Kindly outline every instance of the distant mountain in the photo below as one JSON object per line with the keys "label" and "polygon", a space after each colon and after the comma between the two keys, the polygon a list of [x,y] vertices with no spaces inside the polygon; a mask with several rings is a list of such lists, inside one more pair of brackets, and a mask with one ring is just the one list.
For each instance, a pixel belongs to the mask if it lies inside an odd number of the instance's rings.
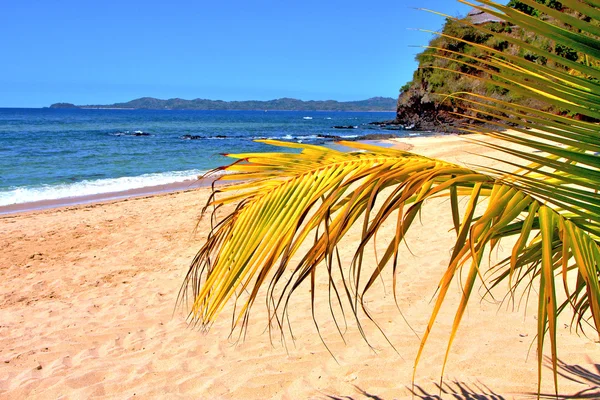
{"label": "distant mountain", "polygon": [[49,108],[83,108],[116,109],[140,109],[171,110],[267,110],[271,111],[278,110],[303,111],[396,111],[397,100],[393,98],[375,97],[365,100],[357,101],[339,102],[334,100],[318,101],[306,101],[290,98],[284,98],[266,101],[230,101],[199,99],[188,100],[176,98],[164,100],[148,97],[144,97],[127,102],[108,105],[84,105],[76,106],[69,103],[54,103]]}
{"label": "distant mountain", "polygon": [[50,108],[70,108],[68,109],[75,108],[79,108],[79,107],[71,103],[55,103],[50,106]]}

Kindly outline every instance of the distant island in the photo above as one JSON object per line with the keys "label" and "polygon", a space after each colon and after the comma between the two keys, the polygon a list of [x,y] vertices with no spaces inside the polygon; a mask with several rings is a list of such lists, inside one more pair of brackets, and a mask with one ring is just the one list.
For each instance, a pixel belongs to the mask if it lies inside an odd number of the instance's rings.
{"label": "distant island", "polygon": [[164,110],[261,110],[274,111],[278,110],[293,111],[386,111],[395,112],[397,105],[397,99],[384,97],[374,97],[366,100],[339,102],[334,100],[316,101],[307,101],[291,98],[284,98],[266,101],[230,101],[199,99],[188,100],[177,98],[165,100],[148,97],[144,97],[123,103],[118,103],[107,105],[76,105],[64,102],[52,104],[49,108],[113,109],[141,109]]}

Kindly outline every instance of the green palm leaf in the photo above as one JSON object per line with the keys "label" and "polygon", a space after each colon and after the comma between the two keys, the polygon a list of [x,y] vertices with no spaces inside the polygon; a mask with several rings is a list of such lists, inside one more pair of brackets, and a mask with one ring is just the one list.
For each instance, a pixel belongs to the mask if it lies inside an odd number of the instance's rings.
{"label": "green palm leaf", "polygon": [[[518,158],[522,161],[506,163],[504,170],[470,168],[406,152],[358,143],[341,142],[353,151],[343,152],[317,146],[269,141],[264,143],[295,149],[293,153],[231,154],[237,160],[220,179],[235,182],[229,186],[216,186],[206,209],[235,203],[234,211],[218,220],[190,267],[180,294],[180,300],[191,299],[191,320],[207,330],[231,299],[236,305],[233,325],[244,329],[261,287],[266,286],[270,319],[282,329],[290,296],[304,282],[311,282],[313,311],[316,272],[328,274],[330,295],[359,321],[362,314],[371,319],[362,299],[386,268],[397,269],[399,247],[426,200],[447,195],[457,238],[448,267],[441,275],[436,301],[415,362],[415,370],[451,283],[464,267],[468,268],[445,356],[446,361],[477,278],[492,288],[505,284],[512,299],[519,288],[538,285],[538,361],[540,382],[545,338],[549,338],[555,388],[557,384],[557,315],[571,307],[574,325],[600,332],[600,168],[598,125],[478,95],[455,93],[448,97],[459,98],[480,115],[471,119],[489,122],[492,127],[464,126],[464,132],[481,132],[507,144],[482,143]],[[575,74],[540,66],[529,61],[478,45],[487,53],[487,57],[468,57],[445,50],[436,55],[482,69],[487,73],[473,77],[594,119],[600,116],[600,86],[595,79],[600,75],[595,68],[564,59],[542,49],[534,50],[570,68]],[[592,57],[600,56],[597,25],[539,6],[539,10],[578,29],[576,33],[487,0],[481,2],[491,9],[474,6]],[[394,237],[382,238],[386,250],[374,265],[363,261],[365,249],[386,222],[396,223]],[[510,257],[491,267],[491,275],[483,275],[482,258],[506,237],[516,237]],[[350,228],[357,224],[363,229],[351,265],[343,265],[338,258],[338,245]],[[563,2],[574,11],[586,12],[589,17],[598,18],[600,4],[570,0]],[[556,286],[565,291],[566,300],[559,303]],[[459,207],[460,198],[469,199],[465,210]],[[575,285],[568,286],[571,273],[577,276]],[[506,38],[515,44],[532,47],[513,38]],[[503,129],[520,124],[513,132]]]}

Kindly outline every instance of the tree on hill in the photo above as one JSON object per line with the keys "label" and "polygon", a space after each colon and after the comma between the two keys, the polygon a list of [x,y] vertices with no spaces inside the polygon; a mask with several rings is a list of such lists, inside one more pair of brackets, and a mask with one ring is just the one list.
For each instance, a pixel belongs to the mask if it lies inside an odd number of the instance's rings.
{"label": "tree on hill", "polygon": [[[517,0],[510,0],[507,6],[515,9],[530,15],[538,17],[540,16],[540,12],[538,9]],[[547,6],[554,9],[562,10],[563,6],[559,1],[555,0],[536,0],[536,2]]]}
{"label": "tree on hill", "polygon": [[[479,68],[485,64],[490,51],[500,52],[499,57],[519,56],[540,65],[558,69],[571,73],[577,73],[576,69],[567,67],[560,58],[581,63],[591,63],[584,53],[575,51],[571,46],[555,42],[552,38],[540,36],[509,22],[490,22],[481,24],[470,15],[465,18],[447,18],[440,34],[433,38],[426,49],[415,57],[420,65],[413,75],[413,79],[401,88],[398,100],[397,120],[401,123],[414,125],[418,128],[455,130],[454,126],[457,121],[456,113],[460,113],[462,118],[466,117],[489,118],[469,109],[468,105],[459,99],[446,99],[447,94],[459,92],[470,92],[507,102],[557,113],[567,113],[566,109],[544,104],[538,100],[509,89],[496,83],[494,76]],[[586,20],[586,15],[564,7],[562,3],[552,0],[537,0],[541,7],[554,11],[552,15],[540,13],[539,9],[531,6],[533,0],[526,2],[513,0],[506,6],[565,29],[575,32],[575,28],[570,23],[559,20],[557,13],[579,20]],[[559,58],[549,57],[538,49],[560,56]],[[471,79],[474,74],[481,79]]]}

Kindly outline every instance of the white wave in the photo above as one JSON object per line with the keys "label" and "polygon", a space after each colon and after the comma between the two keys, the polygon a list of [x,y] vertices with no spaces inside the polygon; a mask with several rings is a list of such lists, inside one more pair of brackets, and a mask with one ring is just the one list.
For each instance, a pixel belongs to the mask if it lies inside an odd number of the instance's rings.
{"label": "white wave", "polygon": [[308,120],[312,120],[313,118],[314,117],[306,116],[304,117],[303,118],[303,119]]}
{"label": "white wave", "polygon": [[34,187],[20,187],[4,192],[0,192],[0,206],[25,203],[46,200],[51,200],[116,192],[186,181],[195,179],[206,172],[201,170],[187,170],[185,171],[177,171],[162,173],[155,173],[132,177],[127,177],[93,180],[86,180],[79,182],[65,184],[51,185],[42,185]]}
{"label": "white wave", "polygon": [[282,136],[276,136],[268,137],[269,140],[293,140],[295,137],[289,134]]}
{"label": "white wave", "polygon": [[[295,141],[301,140],[305,141],[306,140],[312,140],[321,139],[323,138],[318,135],[300,135],[296,136],[288,134],[287,135],[281,136],[272,136],[267,138],[267,139],[272,140],[297,140]],[[264,137],[255,137],[252,139],[264,139]]]}

